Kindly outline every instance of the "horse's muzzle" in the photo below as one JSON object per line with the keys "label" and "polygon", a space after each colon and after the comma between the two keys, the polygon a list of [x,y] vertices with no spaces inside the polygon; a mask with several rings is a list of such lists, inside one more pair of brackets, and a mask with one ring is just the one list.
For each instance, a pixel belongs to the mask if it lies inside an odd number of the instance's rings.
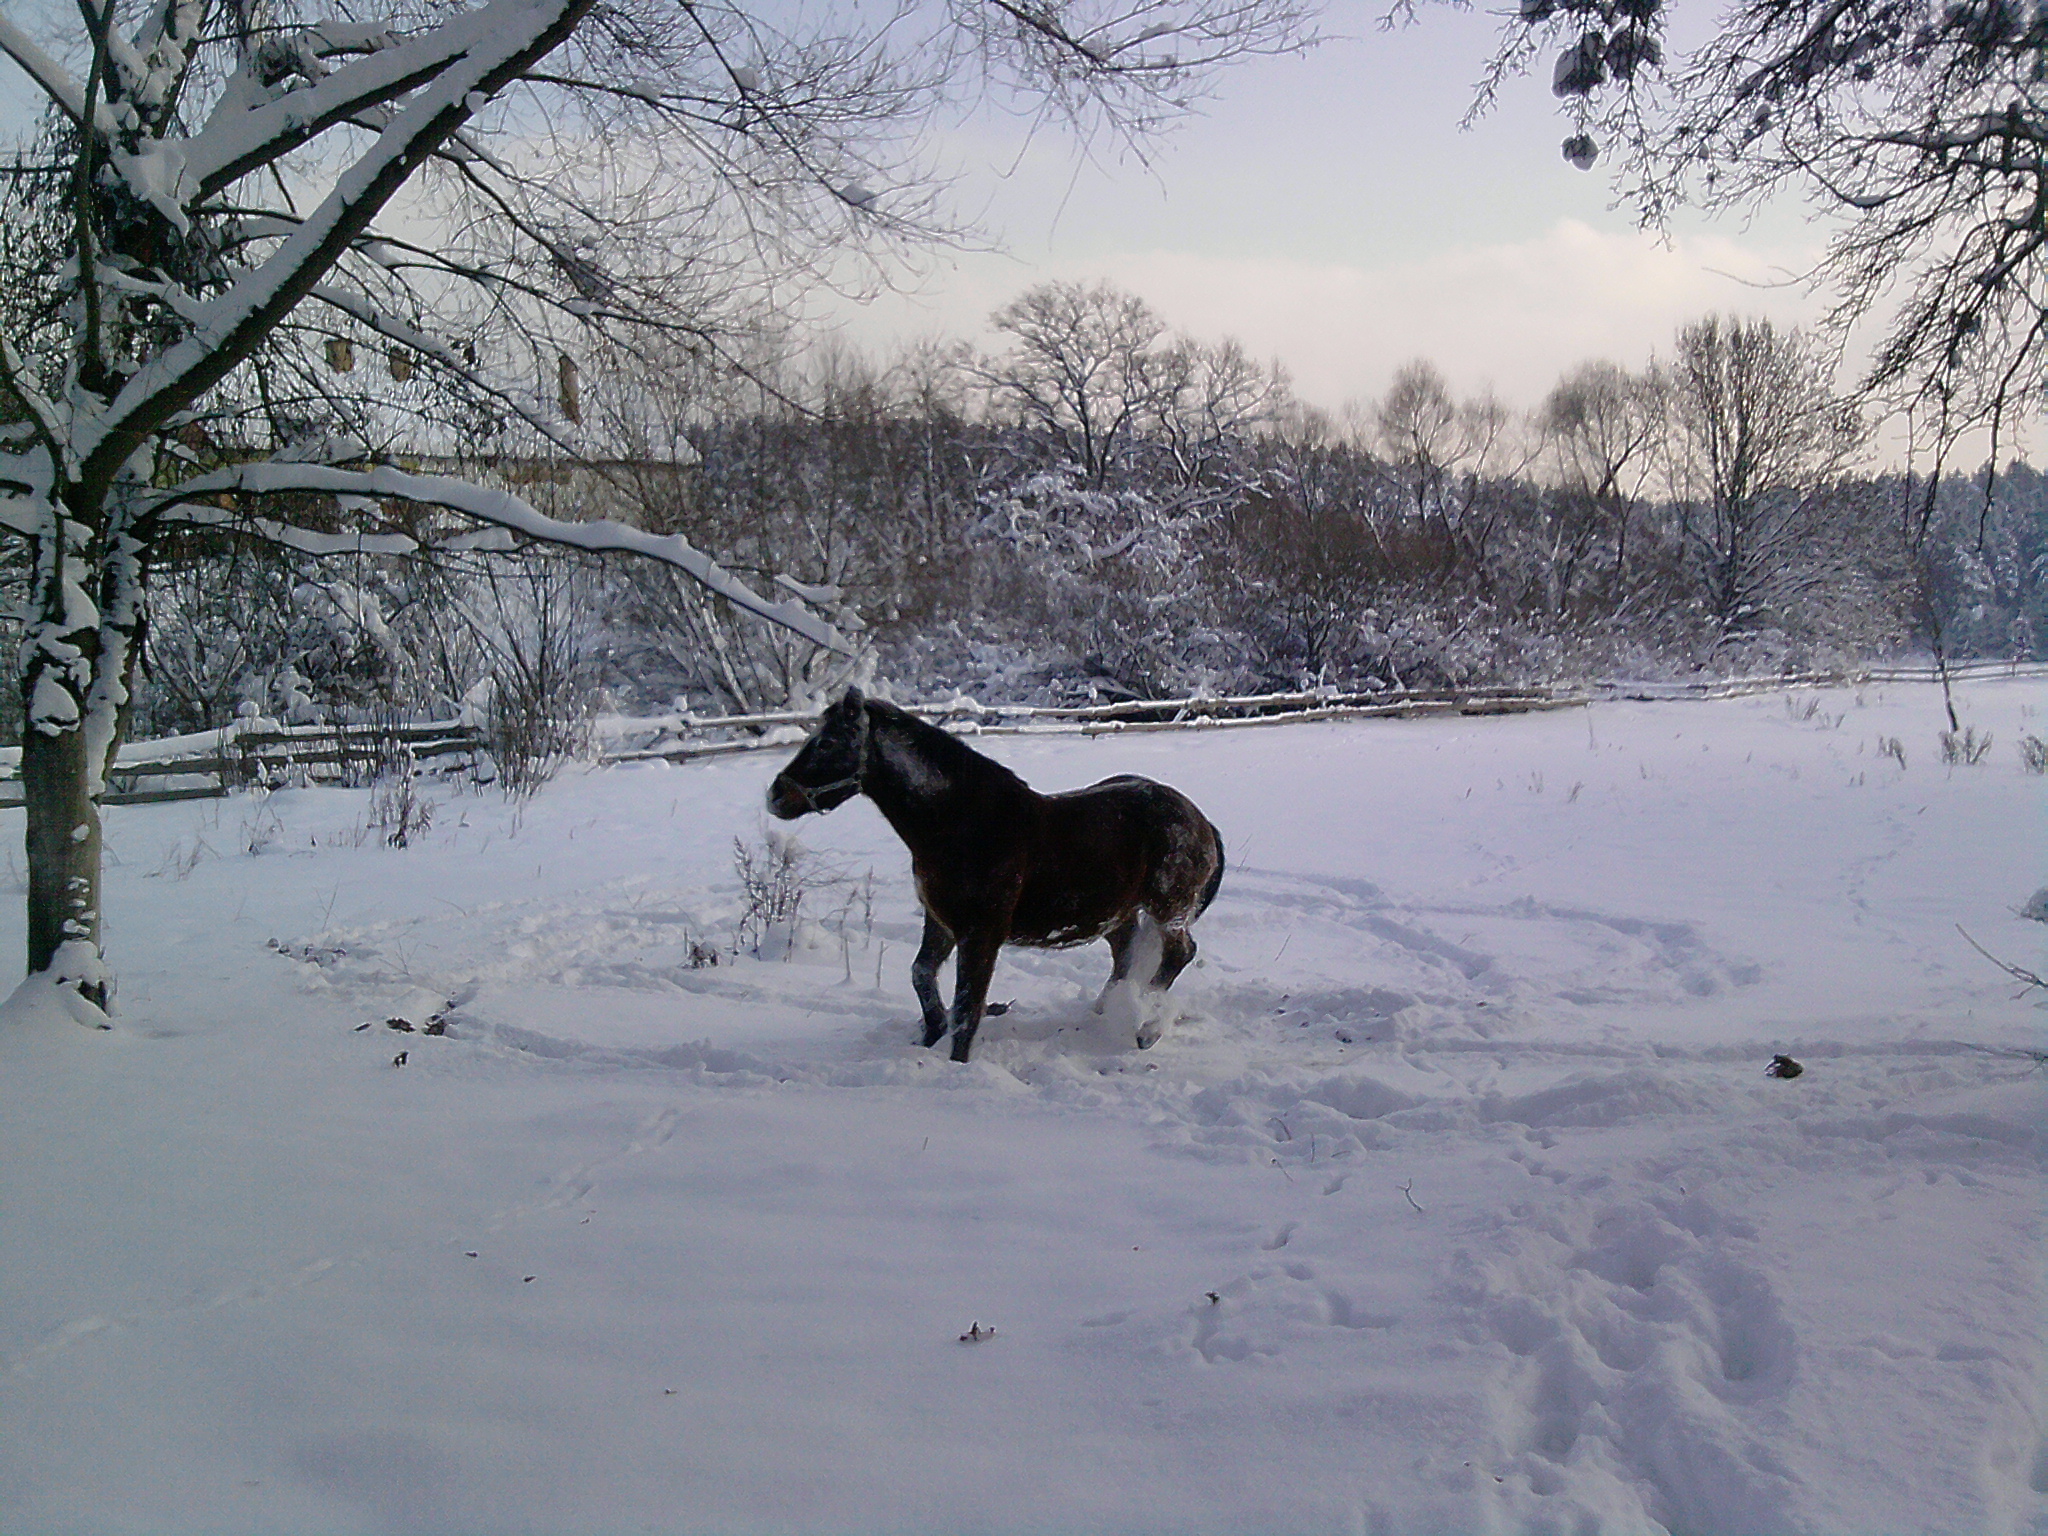
{"label": "horse's muzzle", "polygon": [[800,787],[779,776],[771,784],[767,793],[767,807],[771,815],[783,820],[794,820],[816,808]]}

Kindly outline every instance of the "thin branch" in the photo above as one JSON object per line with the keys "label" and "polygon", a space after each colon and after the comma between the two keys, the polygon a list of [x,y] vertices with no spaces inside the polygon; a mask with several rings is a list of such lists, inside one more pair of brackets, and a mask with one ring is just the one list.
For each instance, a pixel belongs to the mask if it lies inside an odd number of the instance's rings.
{"label": "thin branch", "polygon": [[2037,989],[2048,990],[2048,980],[2032,971],[1993,955],[1957,924],[1957,930],[1971,947],[2009,977],[2022,984],[2022,996],[2027,991]]}

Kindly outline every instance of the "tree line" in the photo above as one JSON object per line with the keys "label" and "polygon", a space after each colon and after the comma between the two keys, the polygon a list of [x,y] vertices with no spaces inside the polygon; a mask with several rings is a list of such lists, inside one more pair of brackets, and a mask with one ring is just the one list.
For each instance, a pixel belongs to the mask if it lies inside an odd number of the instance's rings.
{"label": "tree line", "polygon": [[858,668],[920,696],[962,689],[1010,701],[1336,686],[1366,688],[1778,670],[1932,649],[1945,656],[2037,657],[2048,609],[2048,489],[2028,466],[1940,479],[1859,469],[1868,430],[1808,338],[1765,321],[1711,316],[1680,329],[1666,354],[1638,371],[1594,361],[1570,369],[1533,412],[1456,394],[1427,361],[1404,365],[1380,398],[1324,413],[1293,398],[1284,373],[1233,344],[1176,334],[1138,298],[1105,286],[1043,284],[996,312],[992,349],[928,343],[883,364],[844,352],[666,372],[592,370],[579,406],[610,446],[602,476],[569,473],[508,433],[476,443],[458,467],[472,479],[513,478],[528,501],[565,519],[591,514],[593,496],[649,531],[713,551],[754,590],[793,595],[858,643],[856,660],[760,618],[668,566],[568,554],[411,553],[316,561],[223,527],[198,531],[158,569],[156,618],[136,707],[146,730],[217,726],[246,704],[295,720],[474,709],[549,759],[573,749],[577,721],[600,703],[740,712],[807,700]]}

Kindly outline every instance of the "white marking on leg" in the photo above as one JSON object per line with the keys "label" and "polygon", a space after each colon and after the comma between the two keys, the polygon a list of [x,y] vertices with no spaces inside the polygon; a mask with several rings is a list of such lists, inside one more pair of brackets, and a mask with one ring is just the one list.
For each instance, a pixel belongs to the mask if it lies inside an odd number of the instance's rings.
{"label": "white marking on leg", "polygon": [[1096,1007],[1116,1036],[1148,1046],[1158,1038],[1158,1028],[1153,1027],[1150,980],[1157,973],[1163,953],[1163,932],[1149,914],[1140,912],[1129,954],[1129,968],[1121,981],[1112,981],[1105,986]]}

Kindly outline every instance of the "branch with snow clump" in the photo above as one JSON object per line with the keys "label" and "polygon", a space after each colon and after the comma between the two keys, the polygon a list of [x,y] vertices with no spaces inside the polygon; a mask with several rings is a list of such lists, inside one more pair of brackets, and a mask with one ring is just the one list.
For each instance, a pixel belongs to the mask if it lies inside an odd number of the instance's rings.
{"label": "branch with snow clump", "polygon": [[445,68],[400,111],[372,148],[345,173],[316,210],[260,265],[202,308],[190,334],[158,353],[127,381],[95,430],[80,435],[84,479],[108,478],[137,442],[229,374],[320,281],[424,160],[472,115],[470,103],[493,94],[569,36],[593,0],[490,0],[475,10],[444,24],[432,34],[446,54]]}
{"label": "branch with snow clump", "polygon": [[[305,492],[390,498],[441,507],[521,538],[594,553],[629,553],[672,566],[734,605],[796,633],[825,649],[852,656],[854,649],[836,628],[794,603],[767,600],[679,536],[658,536],[612,520],[571,524],[547,516],[512,494],[450,477],[413,474],[384,466],[363,470],[345,470],[318,465],[274,462],[241,466],[198,477],[176,489],[179,504],[195,496],[237,491],[261,494]],[[344,544],[321,552],[354,551],[356,544],[343,535]],[[386,552],[415,552],[425,547],[408,539],[409,549]]]}

